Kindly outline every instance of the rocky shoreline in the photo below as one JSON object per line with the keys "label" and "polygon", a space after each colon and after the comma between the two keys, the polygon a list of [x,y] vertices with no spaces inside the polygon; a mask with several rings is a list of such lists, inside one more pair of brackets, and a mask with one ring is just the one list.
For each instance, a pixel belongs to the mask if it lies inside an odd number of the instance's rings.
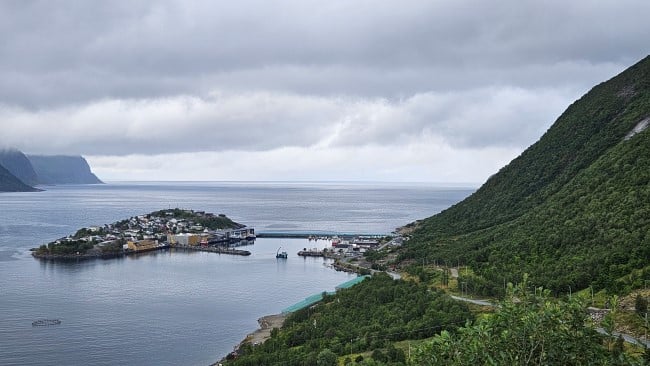
{"label": "rocky shoreline", "polygon": [[237,357],[238,351],[244,344],[257,345],[262,343],[271,337],[271,333],[274,328],[281,328],[289,314],[276,314],[274,315],[270,315],[264,316],[258,319],[259,327],[256,331],[247,335],[245,339],[240,342],[234,349],[234,350],[219,361],[210,366],[220,366],[228,360]]}

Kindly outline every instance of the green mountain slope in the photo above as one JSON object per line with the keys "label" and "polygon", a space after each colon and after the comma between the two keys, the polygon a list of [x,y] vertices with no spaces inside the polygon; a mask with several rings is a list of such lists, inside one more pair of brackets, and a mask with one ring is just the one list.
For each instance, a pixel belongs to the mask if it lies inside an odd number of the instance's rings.
{"label": "green mountain slope", "polygon": [[647,130],[625,139],[636,126],[642,127],[650,116],[650,56],[646,58],[612,79],[597,86],[567,109],[541,139],[491,178],[472,196],[443,212],[425,220],[420,224],[407,248],[404,258],[426,258],[464,262],[475,268],[478,277],[464,279],[475,292],[498,293],[504,280],[513,282],[525,272],[531,273],[531,282],[562,292],[591,285],[616,291],[619,284],[614,280],[634,269],[646,266],[650,257],[650,223],[648,178],[650,170],[650,136]]}
{"label": "green mountain slope", "polygon": [[10,173],[7,169],[0,165],[0,192],[28,192],[36,191],[38,190],[27,185]]}

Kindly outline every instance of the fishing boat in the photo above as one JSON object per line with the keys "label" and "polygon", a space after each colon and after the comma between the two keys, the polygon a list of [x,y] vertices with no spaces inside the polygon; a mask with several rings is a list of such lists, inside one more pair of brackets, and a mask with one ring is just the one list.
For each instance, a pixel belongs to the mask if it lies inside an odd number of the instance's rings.
{"label": "fishing boat", "polygon": [[288,255],[286,251],[280,252],[281,246],[276,252],[276,258],[279,259],[287,259],[288,257]]}

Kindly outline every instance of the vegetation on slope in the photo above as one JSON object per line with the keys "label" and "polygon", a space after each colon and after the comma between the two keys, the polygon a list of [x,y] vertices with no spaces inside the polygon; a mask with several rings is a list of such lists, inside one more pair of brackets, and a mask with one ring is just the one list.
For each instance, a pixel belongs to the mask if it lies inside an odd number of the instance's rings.
{"label": "vegetation on slope", "polygon": [[[549,296],[549,292],[537,288],[533,294],[526,290],[526,280],[514,289],[510,284],[509,295],[494,314],[480,319],[474,323],[461,328],[455,333],[443,332],[417,348],[413,353],[412,364],[417,365],[641,365],[645,363],[642,359],[630,356],[624,352],[623,340],[609,333],[603,336],[597,333],[590,320],[583,304],[575,297],[568,302],[554,301]],[[646,359],[650,353],[646,352]]]}
{"label": "vegetation on slope", "polygon": [[176,208],[172,209],[157,211],[145,216],[148,217],[172,217],[178,219],[190,220],[195,223],[212,230],[239,228],[245,227],[245,225],[235,222],[229,218],[224,214],[215,215],[210,213],[206,214],[199,214],[193,211]]}
{"label": "vegetation on slope", "polygon": [[[503,283],[521,278],[523,273],[530,273],[532,282],[546,287],[557,293],[590,286],[615,292],[626,291],[617,279],[635,269],[643,269],[650,257],[650,214],[647,204],[650,200],[650,133],[646,130],[626,140],[626,135],[638,124],[650,117],[650,58],[646,58],[613,79],[596,87],[569,108],[540,140],[489,180],[472,196],[440,214],[422,221],[401,259],[436,259],[450,263],[460,261],[473,267],[476,275],[462,279],[473,292],[492,295],[503,295]],[[650,272],[642,271],[640,279],[626,285],[638,287]]]}
{"label": "vegetation on slope", "polygon": [[418,235],[431,238],[470,232],[509,221],[548,199],[579,172],[599,158],[606,150],[620,142],[623,138],[641,119],[650,116],[650,55],[616,77],[595,87],[588,93],[569,107],[539,141],[533,145],[487,181],[479,190],[462,202],[425,221]]}
{"label": "vegetation on slope", "polygon": [[394,365],[404,364],[407,360],[404,352],[394,347],[392,342],[408,339],[420,339],[429,337],[443,330],[453,330],[472,318],[467,306],[452,299],[438,290],[429,290],[427,286],[410,281],[395,281],[385,274],[378,274],[349,289],[345,289],[332,296],[326,296],[320,305],[295,312],[287,320],[281,331],[273,330],[271,338],[260,346],[244,345],[240,350],[241,354],[237,359],[230,361],[227,365],[298,365],[335,364],[337,358],[348,356],[352,362],[362,352],[372,352],[372,359]]}

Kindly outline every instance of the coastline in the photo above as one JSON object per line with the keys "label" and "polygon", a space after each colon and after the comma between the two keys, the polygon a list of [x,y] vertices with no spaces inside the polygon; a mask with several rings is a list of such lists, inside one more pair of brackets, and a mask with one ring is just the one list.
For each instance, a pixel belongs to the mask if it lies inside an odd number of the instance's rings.
{"label": "coastline", "polygon": [[126,255],[126,253],[95,253],[73,254],[43,254],[32,251],[31,255],[36,259],[44,260],[61,261],[81,260],[104,259],[109,259],[122,257]]}
{"label": "coastline", "polygon": [[251,255],[250,251],[231,248],[215,247],[209,247],[182,245],[177,244],[172,246],[168,245],[161,246],[145,250],[137,251],[126,251],[106,253],[95,251],[91,251],[81,254],[58,254],[40,253],[35,249],[31,250],[32,257],[42,260],[62,261],[81,260],[104,259],[109,259],[125,257],[125,256],[150,252],[155,251],[161,251],[171,249],[181,251],[198,251],[232,255],[247,256]]}
{"label": "coastline", "polygon": [[[235,346],[233,351],[223,357],[217,362],[210,365],[213,366],[222,366],[224,363],[238,355],[238,351],[243,345],[248,344],[255,346],[263,343],[271,337],[271,333],[274,328],[282,328],[286,319],[291,314],[287,313],[279,313],[281,314],[276,314],[264,316],[258,319],[259,328],[253,332],[248,334],[244,339]],[[335,262],[327,266],[337,271],[341,271],[351,273],[364,274],[365,271],[372,273],[370,269],[356,265],[357,266],[349,264],[345,265]],[[392,274],[391,277],[395,278]]]}
{"label": "coastline", "polygon": [[271,333],[274,328],[281,328],[289,314],[284,314],[279,314],[267,315],[258,319],[259,328],[253,332],[248,334],[239,344],[235,346],[234,351],[225,356],[219,361],[210,365],[213,366],[221,366],[223,362],[225,362],[232,357],[236,356],[239,348],[245,344],[257,345],[262,343],[271,337]]}

